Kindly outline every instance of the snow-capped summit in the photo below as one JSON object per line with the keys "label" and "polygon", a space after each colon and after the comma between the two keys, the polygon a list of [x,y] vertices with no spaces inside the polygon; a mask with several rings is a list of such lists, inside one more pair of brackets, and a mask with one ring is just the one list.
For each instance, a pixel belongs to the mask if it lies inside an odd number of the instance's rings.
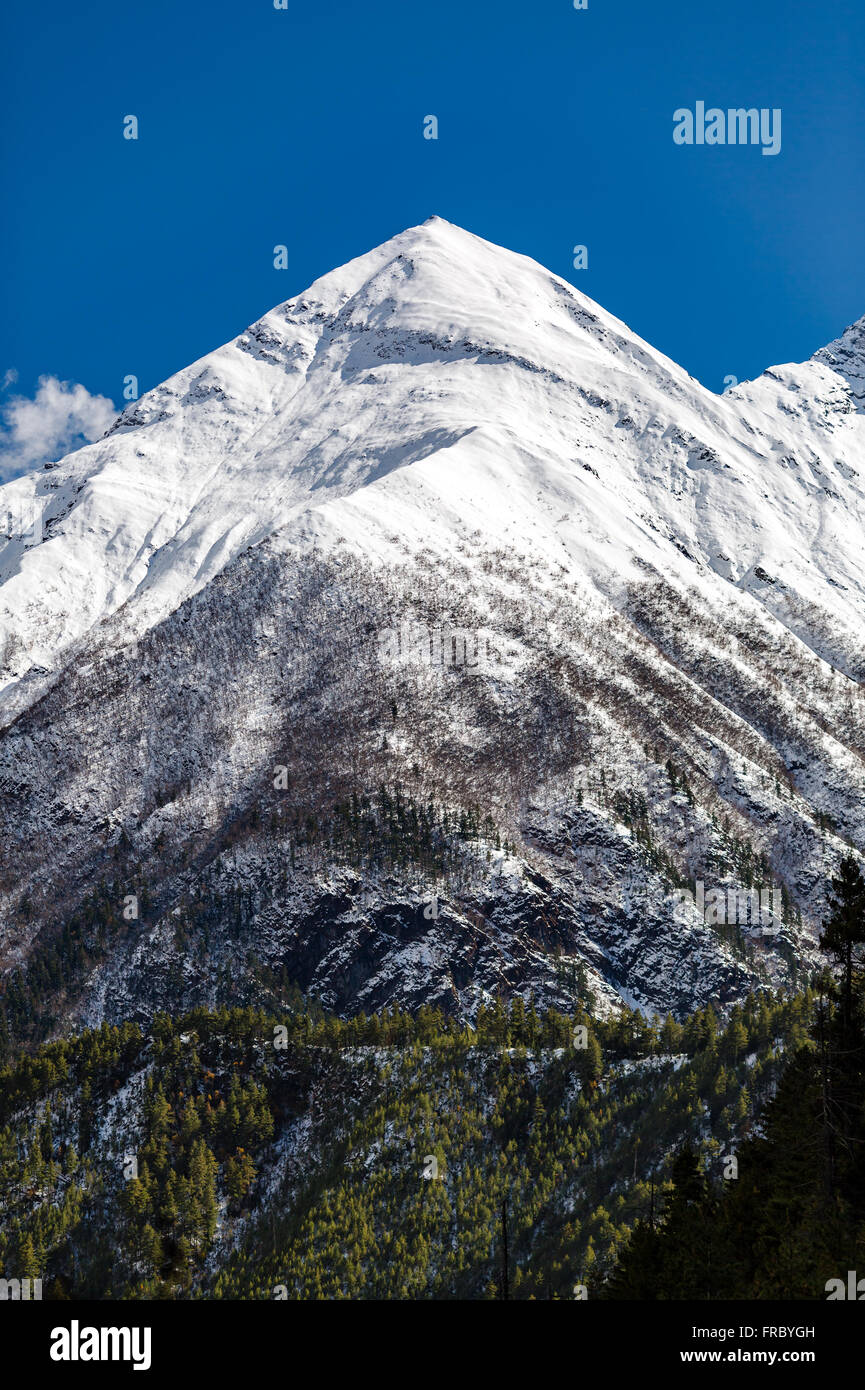
{"label": "snow-capped summit", "polygon": [[814,354],[813,361],[823,363],[835,372],[846,378],[850,385],[860,410],[865,399],[865,315],[847,328],[839,338]]}
{"label": "snow-capped summit", "polygon": [[568,572],[588,573],[606,586],[638,557],[662,568],[713,570],[728,583],[750,586],[758,567],[778,585],[753,588],[782,617],[794,597],[832,612],[837,630],[825,654],[846,665],[865,586],[861,546],[865,421],[860,408],[862,320],[803,366],[777,369],[719,399],[578,291],[525,256],[505,251],[435,216],[318,280],[235,338],[130,404],[104,439],[3,488],[0,509],[18,523],[0,547],[0,656],[9,712],[37,693],[81,636],[125,604],[125,631],[139,634],[219,573],[239,552],[282,527],[297,539],[341,533],[372,554],[390,554],[394,533],[409,548],[423,536],[448,550],[465,528],[480,528],[492,543],[554,554]]}
{"label": "snow-capped summit", "polygon": [[[563,279],[436,217],[335,270],[130,406],[102,440],[3,488],[0,509],[14,522],[0,552],[0,972],[34,969],[35,995],[52,980],[52,1011],[90,1021],[263,995],[271,971],[341,1011],[429,1001],[470,1013],[480,998],[517,992],[567,1006],[586,977],[602,1007],[622,998],[661,1012],[730,1001],[755,982],[795,981],[814,959],[828,873],[846,849],[865,844],[865,549],[865,414],[862,407],[862,320],[805,363],[777,366],[717,397]],[[784,908],[770,931],[696,909],[697,884],[711,902],[772,885]],[[673,899],[695,888],[684,914]]]}

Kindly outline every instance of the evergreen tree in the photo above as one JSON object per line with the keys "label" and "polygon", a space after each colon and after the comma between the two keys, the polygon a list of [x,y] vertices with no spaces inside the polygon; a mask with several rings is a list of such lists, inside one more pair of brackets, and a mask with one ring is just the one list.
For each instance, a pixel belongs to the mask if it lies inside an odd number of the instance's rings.
{"label": "evergreen tree", "polygon": [[830,900],[832,911],[830,917],[823,922],[823,932],[820,939],[821,948],[832,956],[842,969],[842,983],[845,1023],[849,1026],[852,1020],[853,983],[855,967],[858,963],[857,949],[865,943],[865,880],[855,858],[851,854],[842,859],[838,875],[832,878]]}

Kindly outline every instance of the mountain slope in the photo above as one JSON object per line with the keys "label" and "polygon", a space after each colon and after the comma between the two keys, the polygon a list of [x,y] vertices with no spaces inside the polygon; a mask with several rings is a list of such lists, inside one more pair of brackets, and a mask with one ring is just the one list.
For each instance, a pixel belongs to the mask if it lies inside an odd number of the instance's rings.
{"label": "mountain slope", "polygon": [[[861,401],[862,322],[803,366],[777,369],[719,399],[570,286],[533,263],[434,218],[317,281],[306,293],[274,310],[234,341],[179,373],[129,407],[104,439],[3,490],[12,517],[41,517],[42,544],[8,540],[0,552],[4,622],[16,650],[6,680],[41,664],[53,669],[67,642],[131,600],[131,629],[139,631],[211,579],[233,556],[294,518],[298,530],[345,526],[369,543],[367,520],[385,502],[414,529],[467,523],[466,509],[484,505],[484,533],[509,543],[546,544],[571,569],[614,572],[631,552],[681,568],[677,545],[775,610],[778,600],[753,573],[759,565],[798,600],[826,605],[838,625],[851,623],[855,645],[864,568],[857,543],[864,491],[857,471],[865,446]],[[330,500],[350,497],[354,504],[333,508]]]}
{"label": "mountain slope", "polygon": [[[662,1011],[737,998],[753,979],[788,980],[813,960],[827,868],[846,844],[862,849],[865,740],[862,520],[865,513],[862,321],[804,365],[776,368],[718,398],[555,275],[435,218],[332,273],[130,407],[103,440],[3,489],[6,512],[42,523],[0,550],[0,623],[5,633],[0,962],[10,976],[12,1032],[39,996],[48,1030],[70,1016],[92,1022],[238,999],[260,1002],[286,976],[338,1011],[429,1001],[470,1014],[486,994],[524,992],[560,1005],[591,988],[604,1008],[623,998]],[[770,934],[676,906],[675,890],[701,882],[741,890],[776,884],[784,905]]]}

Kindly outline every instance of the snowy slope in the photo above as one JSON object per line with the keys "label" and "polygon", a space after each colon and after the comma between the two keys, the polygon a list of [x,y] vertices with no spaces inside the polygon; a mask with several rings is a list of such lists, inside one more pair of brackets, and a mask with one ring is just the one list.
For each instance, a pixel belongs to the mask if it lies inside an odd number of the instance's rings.
{"label": "snowy slope", "polygon": [[[0,548],[0,609],[7,705],[21,707],[14,687],[29,671],[55,671],[73,641],[126,603],[128,631],[139,634],[207,582],[235,555],[289,522],[296,536],[343,534],[370,555],[390,556],[394,533],[412,548],[421,536],[449,551],[458,534],[479,528],[493,544],[556,557],[568,573],[587,574],[608,589],[635,557],[709,582],[706,569],[745,589],[789,624],[797,600],[833,615],[823,631],[802,633],[840,667],[858,667],[865,564],[859,540],[865,505],[862,324],[803,366],[778,368],[719,399],[570,286],[532,262],[434,218],[319,280],[224,347],[181,372],[128,408],[105,439],[2,489],[0,513],[41,521],[42,544],[11,537]],[[759,567],[776,585],[754,576]]]}
{"label": "snowy slope", "polygon": [[[132,405],[103,440],[4,488],[0,509],[23,522],[1,548],[0,970],[21,970],[74,919],[86,934],[132,892],[147,901],[135,923],[98,929],[62,1008],[89,1020],[257,994],[264,964],[341,1010],[429,1000],[470,1012],[489,993],[518,991],[566,1006],[579,968],[604,1008],[623,998],[649,1010],[728,1002],[755,980],[787,981],[813,960],[828,874],[845,848],[865,846],[863,320],[805,364],[778,367],[718,398],[557,276],[434,217],[337,270]],[[490,831],[466,851],[465,871],[437,885],[401,859],[384,868],[332,860],[326,838],[305,846],[297,825],[327,823],[338,801],[385,786],[407,786],[420,805],[484,809],[513,848],[504,854]],[[671,887],[699,880],[734,888],[771,880],[787,895],[783,933],[751,941],[674,910]],[[471,633],[486,655],[479,672],[419,663],[388,638],[412,625]],[[72,972],[65,956],[38,978]],[[274,789],[275,768],[288,768],[286,791]]]}

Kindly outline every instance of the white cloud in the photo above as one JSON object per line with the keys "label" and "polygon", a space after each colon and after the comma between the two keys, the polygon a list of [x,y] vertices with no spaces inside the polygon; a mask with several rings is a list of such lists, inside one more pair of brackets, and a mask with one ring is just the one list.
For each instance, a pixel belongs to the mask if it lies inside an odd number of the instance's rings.
{"label": "white cloud", "polygon": [[[110,398],[91,394],[83,385],[61,381],[52,376],[41,376],[33,399],[20,396],[11,398],[1,411],[5,428],[0,433],[0,482],[16,476],[41,463],[58,459],[72,450],[101,437],[116,417],[118,411]],[[3,384],[5,388],[17,379],[17,373],[11,370],[6,373]]]}

